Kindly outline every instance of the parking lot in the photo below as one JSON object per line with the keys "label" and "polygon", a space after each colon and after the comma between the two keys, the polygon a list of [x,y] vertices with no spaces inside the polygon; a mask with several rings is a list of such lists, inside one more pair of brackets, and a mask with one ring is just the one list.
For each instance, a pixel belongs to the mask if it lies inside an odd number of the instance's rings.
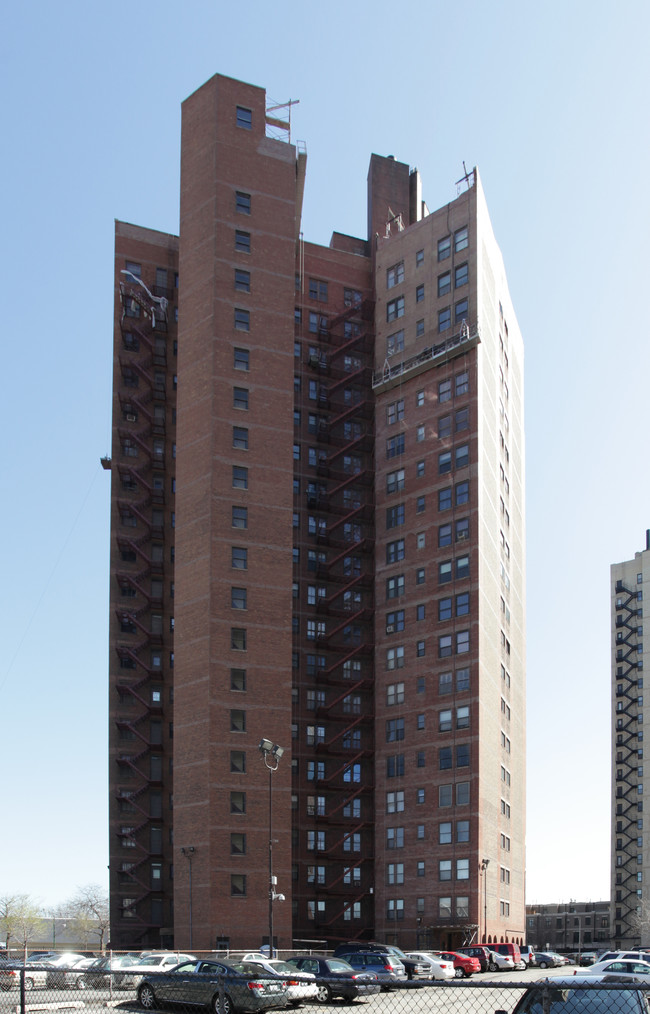
{"label": "parking lot", "polygon": [[[368,1007],[368,1014],[399,1014],[407,1011],[411,1014],[418,1014],[435,1010],[437,1014],[488,1014],[497,1010],[511,1011],[525,987],[532,982],[547,977],[572,974],[577,968],[570,966],[542,972],[538,969],[477,974],[468,979],[454,979],[446,983],[421,980],[405,983],[363,1000],[347,1001],[337,999],[326,1005],[315,1003],[303,1003],[300,1009],[306,1014],[314,1014],[318,1011]],[[78,1010],[93,1013],[111,1007],[128,1011],[140,1011],[134,988],[118,989],[50,989],[38,987],[25,993],[25,1012]],[[21,1014],[20,991],[16,988],[0,992],[0,1014]],[[170,1003],[166,1006],[161,1004],[159,1009],[171,1011],[178,1010],[183,1005]],[[202,1008],[183,1006],[183,1010],[196,1011]]]}

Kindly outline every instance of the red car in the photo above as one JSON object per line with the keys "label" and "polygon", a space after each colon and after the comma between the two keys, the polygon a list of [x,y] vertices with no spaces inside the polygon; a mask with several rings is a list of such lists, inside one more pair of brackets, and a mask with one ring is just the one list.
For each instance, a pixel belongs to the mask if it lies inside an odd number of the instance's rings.
{"label": "red car", "polygon": [[479,973],[482,969],[478,958],[456,952],[452,952],[434,951],[434,956],[439,957],[446,961],[453,963],[455,971],[456,978],[469,977],[474,973]]}

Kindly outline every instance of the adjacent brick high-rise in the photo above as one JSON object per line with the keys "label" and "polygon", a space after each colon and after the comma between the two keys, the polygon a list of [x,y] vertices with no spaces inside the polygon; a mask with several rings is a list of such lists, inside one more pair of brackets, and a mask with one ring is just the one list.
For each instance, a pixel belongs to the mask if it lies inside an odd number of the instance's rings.
{"label": "adjacent brick high-rise", "polygon": [[650,592],[650,531],[647,531],[645,550],[636,553],[634,559],[611,565],[611,662],[612,684],[612,751],[611,894],[612,903],[611,924],[613,945],[618,948],[638,947],[646,944],[650,910],[649,902],[650,856],[644,831],[643,724],[643,627],[644,595]]}
{"label": "adjacent brick high-rise", "polygon": [[[419,174],[394,158],[372,155],[368,180],[368,238],[334,233],[328,248],[303,241],[300,225],[306,159],[259,88],[216,75],[183,105],[180,239],[117,222],[111,585],[110,737],[112,946],[256,947],[269,938],[269,837],[272,841],[272,893],[273,935],[279,948],[370,937],[412,947],[525,938],[525,690],[523,347],[476,169],[467,175],[455,200],[431,214],[422,199]],[[264,737],[285,750],[270,774],[258,745]]]}

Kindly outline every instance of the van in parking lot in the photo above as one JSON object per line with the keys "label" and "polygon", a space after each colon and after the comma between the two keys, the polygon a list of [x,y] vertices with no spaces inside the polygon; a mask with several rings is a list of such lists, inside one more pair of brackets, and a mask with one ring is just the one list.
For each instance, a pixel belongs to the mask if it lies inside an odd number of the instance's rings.
{"label": "van in parking lot", "polygon": [[519,945],[512,943],[495,943],[487,946],[491,947],[490,949],[504,955],[512,957],[514,967],[516,968],[522,964],[522,958]]}

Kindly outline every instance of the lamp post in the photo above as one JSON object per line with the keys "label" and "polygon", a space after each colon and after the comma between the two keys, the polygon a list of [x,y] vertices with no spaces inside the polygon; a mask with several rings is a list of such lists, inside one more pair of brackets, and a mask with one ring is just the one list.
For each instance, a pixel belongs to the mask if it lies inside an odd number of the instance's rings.
{"label": "lamp post", "polygon": [[180,852],[188,859],[189,865],[189,946],[190,952],[193,948],[193,922],[192,899],[192,861],[196,850],[194,846],[190,846],[188,847],[181,847]]}
{"label": "lamp post", "polygon": [[272,773],[277,770],[281,758],[285,749],[264,738],[260,741],[259,749],[265,764],[269,772],[269,839],[268,854],[269,876],[269,952],[270,958],[274,958],[273,929],[273,901],[285,901],[285,896],[276,892],[277,878],[273,876],[272,851],[273,847],[272,826]]}
{"label": "lamp post", "polygon": [[484,943],[487,943],[487,870],[490,860],[484,857],[481,861],[480,871],[483,877],[484,901]]}

